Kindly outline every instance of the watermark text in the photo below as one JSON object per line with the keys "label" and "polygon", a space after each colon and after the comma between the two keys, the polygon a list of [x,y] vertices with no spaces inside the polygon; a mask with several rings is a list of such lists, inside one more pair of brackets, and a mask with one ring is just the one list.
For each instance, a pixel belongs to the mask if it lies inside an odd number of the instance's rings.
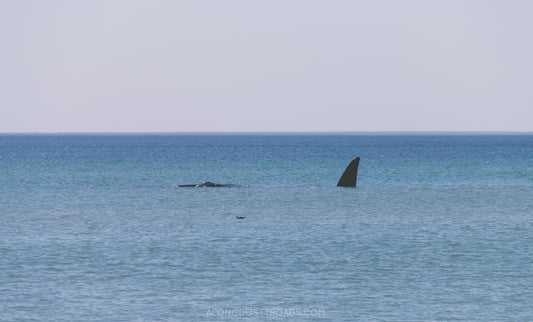
{"label": "watermark text", "polygon": [[325,317],[326,313],[325,309],[315,308],[289,308],[269,307],[267,308],[222,308],[208,309],[206,315],[208,317],[216,317],[223,318],[236,317],[240,318],[263,317],[303,317],[316,318]]}

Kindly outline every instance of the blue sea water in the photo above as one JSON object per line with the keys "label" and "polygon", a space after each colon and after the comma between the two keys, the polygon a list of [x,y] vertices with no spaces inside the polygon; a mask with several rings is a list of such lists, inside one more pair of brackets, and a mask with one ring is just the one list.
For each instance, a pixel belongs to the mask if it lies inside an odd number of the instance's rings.
{"label": "blue sea water", "polygon": [[[0,135],[0,320],[98,321],[161,320],[189,321],[242,319],[351,321],[378,320],[492,320],[533,321],[533,135],[498,135],[222,134]],[[361,156],[357,188],[338,188],[335,184],[352,157]],[[251,186],[247,188],[175,188],[177,184],[199,183],[205,180]]]}

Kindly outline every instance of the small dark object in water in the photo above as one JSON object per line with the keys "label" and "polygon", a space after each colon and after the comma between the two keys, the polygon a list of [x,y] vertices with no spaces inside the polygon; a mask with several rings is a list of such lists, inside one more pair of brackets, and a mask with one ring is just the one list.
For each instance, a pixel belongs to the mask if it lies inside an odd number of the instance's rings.
{"label": "small dark object in water", "polygon": [[236,219],[244,219],[247,217],[245,216],[240,216],[236,215],[236,217],[235,215]]}

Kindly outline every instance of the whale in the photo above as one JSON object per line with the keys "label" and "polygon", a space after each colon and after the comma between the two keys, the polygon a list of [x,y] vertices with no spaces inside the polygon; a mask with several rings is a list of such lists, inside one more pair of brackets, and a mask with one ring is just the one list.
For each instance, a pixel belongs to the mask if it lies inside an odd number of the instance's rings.
{"label": "whale", "polygon": [[235,184],[224,184],[214,183],[209,181],[205,181],[205,182],[198,184],[185,184],[175,186],[177,187],[196,187],[194,188],[202,187],[229,187],[227,188],[234,187],[246,187],[248,186],[244,186]]}
{"label": "whale", "polygon": [[[349,164],[346,168],[339,180],[336,186],[343,187],[356,187],[357,181],[357,175],[360,157],[355,157]],[[196,188],[203,187],[227,187],[225,188],[238,187],[247,188],[250,186],[245,186],[234,184],[223,184],[215,183],[208,181],[197,184],[183,184],[175,186],[177,187],[192,187]]]}

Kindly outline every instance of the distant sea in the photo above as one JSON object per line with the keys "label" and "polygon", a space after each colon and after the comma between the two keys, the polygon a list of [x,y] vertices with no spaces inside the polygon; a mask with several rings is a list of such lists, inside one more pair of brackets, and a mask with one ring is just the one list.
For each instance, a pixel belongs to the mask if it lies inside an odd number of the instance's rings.
{"label": "distant sea", "polygon": [[[0,134],[0,320],[91,321],[171,320],[188,321],[249,319],[349,321],[402,320],[533,321],[533,135],[441,134],[91,134]],[[340,188],[335,185],[348,163],[356,156],[361,156],[357,188]],[[206,181],[251,186],[247,188],[175,188],[179,185]]]}

